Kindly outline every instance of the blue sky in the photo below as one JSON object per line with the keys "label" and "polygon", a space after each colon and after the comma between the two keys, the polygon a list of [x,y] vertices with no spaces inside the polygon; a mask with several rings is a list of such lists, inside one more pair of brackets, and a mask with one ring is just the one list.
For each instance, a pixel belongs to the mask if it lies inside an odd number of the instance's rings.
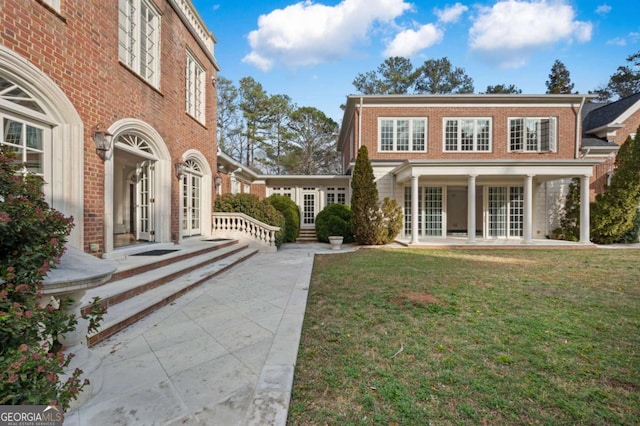
{"label": "blue sky", "polygon": [[473,80],[476,92],[483,92],[488,85],[513,84],[527,94],[544,93],[551,66],[556,59],[561,60],[570,72],[577,91],[585,93],[607,83],[609,77],[625,60],[627,56],[640,50],[640,24],[636,0],[503,0],[481,1],[329,0],[307,1],[266,0],[250,1],[228,0],[191,0],[216,39],[215,55],[222,69],[220,74],[236,83],[243,77],[250,76],[262,84],[268,94],[287,94],[299,106],[314,106],[338,122],[342,117],[340,107],[347,95],[356,93],[352,83],[357,74],[375,70],[388,56],[403,56],[411,59],[415,67],[421,65],[425,60],[446,57],[457,67],[462,67]]}

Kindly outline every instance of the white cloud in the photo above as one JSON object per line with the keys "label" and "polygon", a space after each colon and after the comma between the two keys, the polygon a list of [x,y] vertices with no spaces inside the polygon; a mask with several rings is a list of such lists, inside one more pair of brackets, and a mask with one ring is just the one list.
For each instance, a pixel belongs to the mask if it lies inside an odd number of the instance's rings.
{"label": "white cloud", "polygon": [[608,40],[606,43],[610,45],[625,46],[626,46],[627,43],[625,38],[621,37],[616,37],[616,38]]}
{"label": "white cloud", "polygon": [[602,4],[597,7],[595,13],[599,14],[600,15],[605,15],[609,13],[612,9],[612,7],[606,4]]}
{"label": "white cloud", "polygon": [[591,39],[592,31],[592,23],[574,20],[575,12],[571,6],[559,2],[506,0],[498,2],[492,7],[481,7],[472,27],[469,31],[471,49],[477,53],[481,54],[505,67],[518,67],[525,64],[534,50],[551,46],[561,41],[570,42],[574,40],[585,42]]}
{"label": "white cloud", "polygon": [[355,42],[366,39],[368,32],[374,23],[388,23],[411,8],[411,4],[401,0],[344,0],[336,6],[328,6],[307,0],[260,16],[258,20],[258,29],[250,32],[248,38],[252,51],[243,58],[244,62],[250,63],[265,71],[278,64],[290,67],[309,66],[336,59],[348,55]]}
{"label": "white cloud", "polygon": [[462,14],[468,10],[468,7],[460,3],[456,3],[452,6],[448,6],[443,9],[434,8],[434,12],[438,18],[439,21],[443,23],[454,23],[458,21]]}
{"label": "white cloud", "polygon": [[384,52],[384,56],[388,57],[392,56],[411,57],[421,50],[431,46],[441,41],[443,37],[443,31],[432,24],[425,24],[416,31],[409,29],[403,31],[397,34],[393,40],[388,45]]}

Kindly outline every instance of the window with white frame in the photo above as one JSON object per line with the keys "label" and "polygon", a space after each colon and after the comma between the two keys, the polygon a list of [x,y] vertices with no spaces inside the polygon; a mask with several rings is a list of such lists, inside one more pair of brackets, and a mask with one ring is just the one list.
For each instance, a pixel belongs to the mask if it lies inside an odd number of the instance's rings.
{"label": "window with white frame", "polygon": [[186,109],[187,113],[199,121],[204,124],[205,118],[205,81],[206,73],[203,67],[191,53],[187,51],[186,60]]}
{"label": "window with white frame", "polygon": [[271,193],[273,194],[285,196],[291,199],[292,197],[292,188],[290,187],[275,187],[271,189]]}
{"label": "window with white frame", "polygon": [[60,11],[60,0],[44,0],[44,3],[48,4],[50,7],[59,13]]}
{"label": "window with white frame", "polygon": [[379,121],[379,151],[401,152],[412,151],[427,151],[427,118],[381,118]]}
{"label": "window with white frame", "polygon": [[491,137],[491,118],[444,118],[444,151],[449,152],[490,152],[492,148]]}
{"label": "window with white frame", "polygon": [[330,187],[326,189],[326,205],[335,204],[346,204],[346,188],[342,187]]}
{"label": "window with white frame", "polygon": [[160,30],[160,15],[151,2],[144,0],[119,0],[119,60],[153,86],[158,88],[159,84]]}
{"label": "window with white frame", "polygon": [[517,118],[509,118],[509,150],[513,152],[556,152],[557,148],[557,117],[543,117],[537,118],[519,117]]}

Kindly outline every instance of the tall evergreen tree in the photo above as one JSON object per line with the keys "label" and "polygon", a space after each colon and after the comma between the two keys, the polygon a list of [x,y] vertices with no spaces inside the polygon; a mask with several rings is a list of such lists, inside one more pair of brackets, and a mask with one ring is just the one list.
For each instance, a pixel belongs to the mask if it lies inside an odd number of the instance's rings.
{"label": "tall evergreen tree", "polygon": [[291,139],[288,161],[285,168],[287,172],[295,174],[328,174],[340,172],[340,160],[338,154],[336,137],[338,130],[338,124],[332,119],[328,117],[321,111],[312,107],[302,107],[292,111],[288,126]]}
{"label": "tall evergreen tree", "polygon": [[268,119],[270,115],[268,97],[261,84],[250,77],[245,77],[240,80],[240,87],[239,91],[240,97],[240,101],[239,105],[244,117],[246,125],[245,131],[246,141],[246,147],[244,164],[249,167],[255,167],[255,151],[265,141],[265,132],[268,127]]}
{"label": "tall evergreen tree", "polygon": [[474,93],[473,79],[466,74],[463,68],[453,66],[446,56],[440,59],[431,59],[424,62],[422,66],[417,69],[418,75],[416,79],[415,88],[415,93],[436,94],[459,94]]}
{"label": "tall evergreen tree", "polygon": [[515,85],[511,84],[509,85],[499,84],[497,85],[488,85],[486,91],[483,93],[488,94],[521,94],[522,90],[516,87]]}
{"label": "tall evergreen tree", "polygon": [[633,228],[634,222],[640,203],[640,126],[634,138],[629,137],[620,148],[616,156],[615,169],[609,186],[604,193],[596,196],[596,200],[591,207],[591,240],[596,243],[603,244],[609,244],[617,242],[622,239],[629,230]]}
{"label": "tall evergreen tree", "polygon": [[377,234],[373,222],[373,220],[378,211],[378,192],[373,172],[373,169],[368,157],[368,151],[365,145],[359,149],[353,172],[351,186],[352,191],[351,200],[352,222],[353,231],[356,241],[361,244],[376,244]]}
{"label": "tall evergreen tree", "polygon": [[570,73],[565,66],[560,60],[556,59],[551,69],[549,76],[549,80],[546,81],[547,93],[550,94],[569,94],[573,93],[574,84],[571,82]]}
{"label": "tall evergreen tree", "polygon": [[402,57],[389,57],[379,66],[376,71],[372,71],[362,74],[358,74],[352,83],[357,91],[365,95],[378,94],[406,94],[413,87],[416,77],[416,73],[410,60]]}

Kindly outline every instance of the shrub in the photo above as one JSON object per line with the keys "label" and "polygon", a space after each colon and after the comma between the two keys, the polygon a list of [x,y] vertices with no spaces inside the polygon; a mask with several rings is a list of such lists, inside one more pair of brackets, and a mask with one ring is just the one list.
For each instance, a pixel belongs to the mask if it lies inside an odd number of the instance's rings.
{"label": "shrub", "polygon": [[273,206],[283,215],[285,222],[285,227],[283,231],[283,242],[295,242],[299,232],[300,226],[300,212],[296,204],[288,196],[274,194],[267,199],[269,203]]}
{"label": "shrub", "polygon": [[319,241],[324,242],[329,242],[329,236],[342,236],[345,243],[354,242],[351,220],[351,210],[348,206],[340,204],[330,204],[323,209],[316,217],[316,235]]}
{"label": "shrub", "polygon": [[80,381],[82,370],[66,371],[73,354],[65,355],[57,339],[64,334],[74,330],[77,323],[76,318],[65,309],[71,301],[62,299],[58,307],[51,303],[43,307],[39,304],[41,283],[47,272],[58,263],[65,249],[64,245],[72,226],[72,218],[67,218],[46,204],[41,191],[42,180],[32,175],[23,176],[19,173],[20,165],[0,146],[0,405],[8,404],[59,405],[65,410],[89,381]]}
{"label": "shrub", "polygon": [[634,226],[634,221],[640,200],[640,126],[634,138],[628,137],[617,153],[615,163],[615,171],[611,180],[611,184],[604,193],[596,196],[596,200],[591,207],[591,241],[600,244],[610,244],[620,241]]}
{"label": "shrub", "polygon": [[578,241],[580,237],[580,178],[574,178],[569,185],[568,192],[565,200],[563,216],[560,220],[560,227],[556,228],[552,230],[551,238],[556,239],[561,239],[571,241]]}
{"label": "shrub", "polygon": [[280,227],[282,229],[276,233],[276,239],[275,243],[278,248],[283,244],[283,231],[286,227],[285,219],[281,213],[266,200],[260,200],[256,195],[250,194],[223,194],[215,200],[215,211],[222,212],[234,212],[243,213],[255,219],[268,225]]}

